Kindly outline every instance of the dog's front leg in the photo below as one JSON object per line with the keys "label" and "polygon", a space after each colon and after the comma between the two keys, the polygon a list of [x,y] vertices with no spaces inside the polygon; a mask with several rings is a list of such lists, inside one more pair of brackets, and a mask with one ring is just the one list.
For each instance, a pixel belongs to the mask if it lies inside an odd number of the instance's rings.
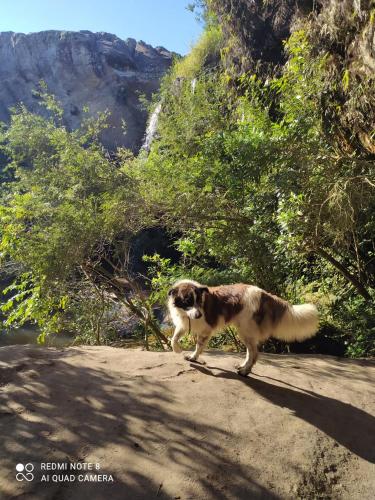
{"label": "dog's front leg", "polygon": [[203,351],[207,345],[210,338],[210,334],[198,334],[197,336],[197,340],[196,347],[195,351],[190,355],[185,356],[186,359],[193,362],[198,360],[198,358]]}
{"label": "dog's front leg", "polygon": [[175,353],[181,353],[183,349],[181,347],[178,341],[185,333],[185,328],[181,326],[177,326],[175,330],[173,336],[171,340],[171,344],[172,348]]}

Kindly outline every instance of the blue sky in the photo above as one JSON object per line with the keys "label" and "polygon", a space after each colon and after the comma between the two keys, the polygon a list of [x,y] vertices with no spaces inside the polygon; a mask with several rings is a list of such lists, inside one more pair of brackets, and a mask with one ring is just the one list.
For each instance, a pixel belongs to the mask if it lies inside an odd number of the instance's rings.
{"label": "blue sky", "polygon": [[186,54],[194,41],[196,41],[203,27],[195,20],[195,15],[185,9],[190,0],[0,0],[0,31],[33,32],[50,29],[104,31],[115,34],[124,39],[130,37],[144,41],[154,46],[160,45],[182,54]]}

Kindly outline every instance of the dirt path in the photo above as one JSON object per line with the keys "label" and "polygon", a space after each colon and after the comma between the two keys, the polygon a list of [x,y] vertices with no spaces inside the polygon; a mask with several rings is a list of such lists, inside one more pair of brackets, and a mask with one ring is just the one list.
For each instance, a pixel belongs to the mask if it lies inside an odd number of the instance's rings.
{"label": "dirt path", "polygon": [[[319,499],[374,499],[375,488],[375,362],[345,360],[322,356],[284,356],[262,355],[251,377],[240,379],[232,369],[241,356],[211,352],[202,357],[208,364],[195,366],[178,355],[101,347],[71,348],[62,350],[22,346],[0,347],[0,499],[20,498],[29,500],[166,499]],[[32,480],[17,481],[15,466],[30,463],[34,467]],[[47,463],[60,464],[67,470],[46,471]],[[90,471],[69,470],[74,467],[90,467],[88,463],[99,465]]]}

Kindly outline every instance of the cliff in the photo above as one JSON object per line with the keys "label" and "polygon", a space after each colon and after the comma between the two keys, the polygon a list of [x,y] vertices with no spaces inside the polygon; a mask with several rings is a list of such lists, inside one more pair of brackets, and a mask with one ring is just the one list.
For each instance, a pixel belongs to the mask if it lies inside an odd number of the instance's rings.
{"label": "cliff", "polygon": [[[107,109],[111,114],[109,120],[109,128],[103,133],[102,140],[105,146],[112,150],[119,146],[124,146],[136,152],[142,143],[146,128],[147,114],[140,103],[139,95],[143,94],[149,97],[158,90],[161,78],[172,63],[173,54],[162,47],[154,48],[141,41],[137,42],[133,39],[122,40],[114,35],[105,33],[50,31],[27,34],[8,32],[0,33],[0,121],[9,121],[9,108],[22,101],[30,111],[39,113],[43,112],[34,93],[41,79],[46,82],[48,89],[61,103],[65,112],[64,117],[65,124],[72,129],[78,126],[82,119],[84,106],[88,106],[90,116]],[[123,119],[126,123],[126,133],[124,134]]]}
{"label": "cliff", "polygon": [[250,70],[265,79],[281,71],[288,58],[284,43],[295,29],[305,30],[312,54],[317,57],[326,56],[326,63],[322,70],[325,74],[326,84],[320,97],[319,107],[327,136],[347,154],[356,154],[365,159],[373,160],[375,155],[375,144],[373,132],[375,121],[375,101],[374,80],[375,58],[375,22],[373,4],[370,0],[272,0],[267,2],[260,0],[211,0],[210,5],[219,18],[227,41],[229,68],[235,67],[238,73]]}

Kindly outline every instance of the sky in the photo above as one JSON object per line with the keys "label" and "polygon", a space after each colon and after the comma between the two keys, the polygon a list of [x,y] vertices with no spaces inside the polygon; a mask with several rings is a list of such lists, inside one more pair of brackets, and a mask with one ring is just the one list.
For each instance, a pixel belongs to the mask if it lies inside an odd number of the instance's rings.
{"label": "sky", "polygon": [[26,33],[52,29],[59,30],[89,30],[95,32],[105,31],[116,35],[123,39],[130,37],[143,41],[154,46],[163,46],[169,50],[185,55],[199,37],[202,27],[196,20],[194,14],[185,9],[190,0],[0,0],[0,31],[10,31]]}

